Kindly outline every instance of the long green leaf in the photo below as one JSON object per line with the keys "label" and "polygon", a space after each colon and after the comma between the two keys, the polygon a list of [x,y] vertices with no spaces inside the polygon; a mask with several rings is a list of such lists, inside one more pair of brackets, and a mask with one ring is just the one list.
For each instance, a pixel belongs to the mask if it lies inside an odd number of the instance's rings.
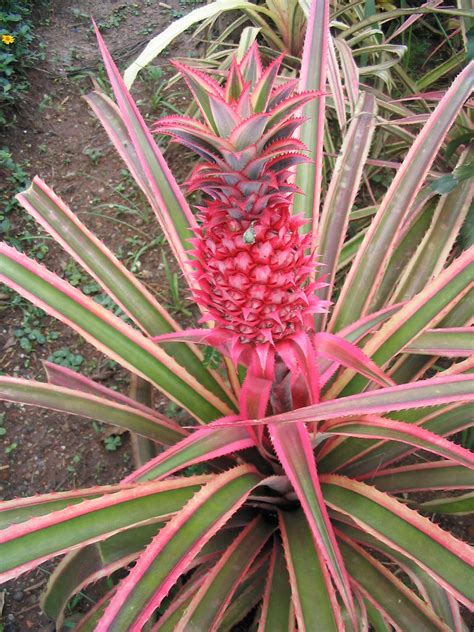
{"label": "long green leaf", "polygon": [[470,356],[474,354],[474,329],[470,327],[445,328],[443,327],[438,329],[433,329],[427,330],[419,336],[404,349],[407,353],[418,354],[460,358],[458,357]]}
{"label": "long green leaf", "polygon": [[298,629],[302,632],[328,632],[335,631],[339,632],[342,628],[342,619],[336,615],[337,609],[334,603],[334,594],[331,588],[325,565],[314,545],[314,541],[304,513],[300,509],[292,512],[280,512],[280,530],[282,535],[284,551],[290,577],[291,590],[298,624]]}
{"label": "long green leaf", "polygon": [[[373,359],[378,366],[382,367],[427,329],[437,324],[445,316],[447,311],[456,305],[469,290],[470,286],[474,280],[474,247],[472,247],[456,260],[422,291],[409,301],[390,319],[383,326],[369,341],[363,348],[364,353]],[[361,391],[368,380],[355,375],[355,371],[345,371],[325,396],[333,399],[341,392],[345,395]]]}
{"label": "long green leaf", "polygon": [[74,390],[25,379],[5,377],[0,376],[0,400],[24,404],[58,411],[114,425],[131,431],[165,445],[172,445],[188,435],[178,424],[167,420],[158,415],[148,414],[137,409],[127,406],[99,397],[78,392]]}
{"label": "long green leaf", "polygon": [[294,617],[292,606],[291,590],[287,567],[285,560],[284,553],[280,539],[275,538],[265,590],[259,622],[258,632],[288,632],[292,627],[291,623]]}
{"label": "long green leaf", "polygon": [[[118,260],[96,236],[76,217],[62,200],[39,178],[35,177],[29,189],[17,195],[17,199],[42,227],[50,233],[54,238],[103,288],[107,293],[134,321],[147,334],[152,337],[161,334],[180,330],[180,326],[174,321],[166,310],[148,291]],[[166,346],[167,352],[208,388],[231,406],[232,402],[224,390],[222,382],[202,365],[202,355],[194,348],[182,343],[171,343]]]}
{"label": "long green leaf", "polygon": [[366,474],[358,478],[376,486],[380,491],[399,492],[432,490],[467,489],[474,488],[474,472],[451,461],[437,461],[392,468]]}
{"label": "long green leaf", "polygon": [[[382,306],[395,300],[392,295],[401,275],[415,257],[424,237],[428,231],[436,208],[436,200],[434,194],[429,187],[425,187],[420,193],[413,204],[408,217],[396,238],[396,242],[392,253],[374,299],[374,304]],[[421,291],[425,286],[427,281],[419,286]]]}
{"label": "long green leaf", "polygon": [[[400,278],[391,300],[395,302],[410,298],[422,290],[429,280],[440,273],[448,259],[455,241],[467,215],[473,197],[474,185],[470,180],[466,180],[447,195],[441,197],[434,212],[429,229],[426,233],[416,253],[412,258]],[[469,158],[469,150],[466,150],[459,162],[461,166]]]}
{"label": "long green leaf", "polygon": [[443,140],[464,102],[471,92],[474,79],[474,62],[461,72],[442,99],[412,146],[396,175],[368,231],[345,283],[331,321],[331,328],[337,331],[354,320],[365,314],[381,280],[386,263],[392,253],[396,237],[405,216],[420,189]]}
{"label": "long green leaf", "polygon": [[[423,599],[449,628],[450,632],[467,632],[467,628],[463,625],[458,602],[440,586],[439,582],[418,566],[409,558],[373,537],[366,531],[352,525],[338,522],[338,531],[347,535],[353,543],[364,544],[371,549],[382,553],[405,572],[416,587]],[[382,632],[388,632],[384,628]]]}
{"label": "long green leaf", "polygon": [[322,479],[322,487],[325,499],[329,506],[348,516],[377,539],[407,556],[438,580],[442,586],[463,603],[470,607],[474,598],[474,586],[472,582],[472,572],[473,560],[472,551],[469,546],[396,500],[368,485],[335,475],[324,475]]}
{"label": "long green leaf", "polygon": [[209,477],[191,477],[183,480],[173,480],[165,482],[146,484],[82,502],[54,512],[9,527],[0,532],[0,581],[5,581],[35,567],[42,562],[83,545],[102,540],[118,532],[149,520],[159,521],[168,518],[181,509],[184,505],[203,484],[209,482]]}
{"label": "long green leaf", "polygon": [[148,291],[125,267],[113,254],[71,211],[61,199],[37,175],[28,189],[16,196],[18,201],[49,234],[96,280],[116,303],[151,337],[167,332],[178,331],[180,327]]}
{"label": "long green leaf", "polygon": [[149,381],[177,403],[187,409],[199,419],[208,421],[232,412],[222,401],[208,391],[172,358],[161,349],[120,319],[69,284],[24,255],[5,244],[0,244],[0,280],[8,285],[32,302],[77,331],[89,342],[131,371],[136,373]]}
{"label": "long green leaf", "polygon": [[[345,136],[331,179],[321,215],[318,242],[318,253],[328,285],[317,293],[322,299],[331,300],[337,265],[349,222],[350,214],[359,187],[363,169],[367,158],[375,127],[376,101],[372,94],[363,93],[356,108],[355,114]],[[324,322],[326,315],[318,319],[321,323],[321,329],[324,330]]]}
{"label": "long green leaf", "polygon": [[64,611],[71,597],[76,594],[85,586],[103,577],[109,576],[115,571],[126,566],[137,557],[140,552],[156,534],[162,526],[161,524],[151,524],[126,530],[103,541],[83,547],[67,555],[55,569],[48,582],[47,588],[41,599],[41,604],[44,611],[50,618],[55,620],[57,628],[61,629],[64,619]]}
{"label": "long green leaf", "polygon": [[371,602],[400,630],[413,630],[419,632],[429,632],[440,631],[449,632],[449,628],[444,624],[428,606],[378,561],[349,539],[341,536],[340,546],[350,574],[366,598]]}
{"label": "long green leaf", "polygon": [[305,105],[303,112],[308,118],[300,130],[300,138],[308,149],[311,162],[297,166],[296,182],[304,195],[297,195],[294,202],[294,212],[303,212],[310,221],[302,230],[312,231],[314,248],[316,235],[319,219],[322,180],[325,98],[329,28],[329,0],[313,0],[310,6],[300,74],[299,90],[303,92],[313,90],[320,91],[323,95]]}
{"label": "long green leaf", "polygon": [[[255,606],[261,598],[268,573],[268,566],[267,559],[264,557],[263,563],[259,564],[252,575],[239,586],[234,599],[227,609],[218,632],[232,632],[235,628]],[[289,628],[289,632],[293,632],[293,628]]]}
{"label": "long green leaf", "polygon": [[62,492],[56,492],[23,498],[17,498],[7,501],[0,502],[0,529],[6,528],[14,524],[24,522],[32,518],[45,515],[65,508],[73,504],[82,502],[83,500],[95,498],[106,494],[115,493],[124,489],[123,485],[111,485],[107,486],[99,486]]}
{"label": "long green leaf", "polygon": [[[153,524],[132,528],[112,536],[104,541],[89,545],[66,555],[55,569],[50,577],[46,590],[42,598],[42,608],[51,619],[56,619],[57,629],[61,628],[65,609],[72,596],[76,594],[86,586],[102,577],[110,576],[114,571],[127,566],[134,560],[163,526],[163,524]],[[202,549],[199,562],[203,562],[222,553],[232,540],[233,533],[226,529],[219,533]],[[199,577],[201,569],[205,567],[203,563],[193,577]]]}
{"label": "long green leaf", "polygon": [[[310,530],[320,557],[327,565],[331,576],[343,599],[351,619],[355,619],[353,598],[351,594],[346,571],[337,545],[333,530],[322,495],[308,430],[304,424],[270,424],[268,429],[275,451],[294,489],[303,509]],[[334,618],[338,621],[340,616],[339,610],[333,600]],[[327,576],[326,589],[330,595],[332,588]]]}
{"label": "long green leaf", "polygon": [[[474,375],[455,375],[453,376],[433,378],[415,383],[386,388],[328,401],[257,420],[253,419],[232,422],[236,426],[252,426],[289,424],[313,423],[319,421],[363,414],[378,414],[402,410],[408,410],[457,402],[474,402]],[[215,427],[218,425],[227,426],[230,422],[217,422]]]}
{"label": "long green leaf", "polygon": [[419,508],[425,512],[429,512],[445,514],[464,515],[474,514],[474,492],[470,492],[461,496],[446,498],[439,498],[419,504]]}
{"label": "long green leaf", "polygon": [[322,433],[329,433],[340,434],[349,436],[385,439],[392,441],[406,443],[418,449],[426,450],[454,461],[459,464],[474,470],[474,455],[468,450],[431,432],[421,428],[414,424],[406,423],[373,415],[369,415],[359,419],[355,418],[339,420],[330,420],[323,424],[320,429]]}
{"label": "long green leaf", "polygon": [[217,563],[208,574],[189,605],[184,616],[176,627],[174,632],[200,632],[204,630],[211,632],[217,630],[223,615],[238,585],[242,581],[256,556],[271,534],[272,529],[262,521],[261,517],[256,517],[239,535],[223,554]]}
{"label": "long green leaf", "polygon": [[[413,452],[413,448],[398,442],[385,441],[381,442],[361,439],[346,439],[326,455],[320,459],[319,464],[323,471],[331,471],[340,470],[349,476],[356,476],[376,470],[401,459]],[[392,417],[402,418],[409,423],[415,423],[422,428],[441,436],[448,436],[460,431],[473,424],[474,414],[474,404],[458,404],[440,408],[440,410],[425,409],[408,411],[403,415],[399,413],[392,413]]]}
{"label": "long green leaf", "polygon": [[201,428],[184,440],[176,444],[153,459],[124,479],[124,483],[157,479],[162,478],[184,467],[205,461],[210,461],[220,456],[225,455],[247,448],[253,447],[254,443],[246,429],[238,427],[230,428]]}
{"label": "long green leaf", "polygon": [[[187,252],[192,246],[189,241],[190,234],[188,230],[196,227],[196,221],[181,191],[137,107],[130,95],[97,28],[95,27],[96,34],[103,61],[116,98],[122,122],[126,129],[141,169],[145,177],[145,182],[137,180],[138,184],[144,186],[143,190],[155,213],[162,229],[188,283],[192,285],[189,266],[189,256]],[[112,135],[114,141],[114,130]],[[110,126],[105,129],[110,130]]]}
{"label": "long green leaf", "polygon": [[227,521],[246,499],[252,488],[258,484],[259,476],[251,466],[242,465],[216,477],[197,494],[192,499],[174,519],[170,520],[141,556],[127,578],[123,580],[97,627],[97,632],[104,632],[111,629],[138,629],[145,624],[162,601],[179,576],[185,572],[190,562],[206,543]]}

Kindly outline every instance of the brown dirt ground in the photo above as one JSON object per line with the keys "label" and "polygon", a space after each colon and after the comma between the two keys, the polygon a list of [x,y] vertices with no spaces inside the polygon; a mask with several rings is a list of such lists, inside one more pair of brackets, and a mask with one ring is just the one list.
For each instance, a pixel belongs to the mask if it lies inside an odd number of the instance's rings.
{"label": "brown dirt ground", "polygon": [[[92,86],[92,76],[102,77],[96,43],[91,29],[89,16],[94,16],[114,57],[122,68],[141,50],[148,39],[169,24],[181,11],[188,12],[190,7],[171,0],[161,6],[156,1],[104,0],[51,0],[36,17],[36,34],[45,47],[45,59],[29,73],[30,88],[18,110],[16,124],[3,135],[1,145],[10,149],[16,162],[23,166],[29,177],[39,174],[114,252],[122,254],[122,259],[130,268],[140,250],[144,249],[136,269],[138,276],[166,304],[170,299],[161,261],[163,246],[152,242],[161,234],[152,214],[131,180],[122,174],[124,166],[82,97]],[[52,491],[118,482],[133,466],[129,437],[121,435],[122,446],[115,451],[107,450],[103,441],[112,429],[79,418],[37,409],[0,404],[0,416],[7,434],[0,436],[0,498],[7,499]],[[13,307],[4,287],[0,287],[0,296],[5,302],[0,310],[0,370],[6,374],[45,381],[41,361],[62,347],[83,357],[81,371],[103,384],[127,391],[128,373],[109,361],[56,320],[43,316],[36,325],[44,336],[59,336],[43,345],[34,344],[31,353],[21,350],[15,332],[22,324],[26,302]],[[38,597],[45,587],[52,565],[45,564],[0,589],[0,602],[6,598],[0,617],[5,632],[42,631],[55,629],[38,608]],[[71,280],[68,256],[50,240],[26,238],[25,252],[33,256],[43,255],[42,262],[49,268]],[[151,121],[166,112],[160,102],[150,112],[149,98],[160,85],[149,80],[137,82],[134,94]],[[38,233],[34,224],[20,208],[13,212],[13,234],[17,239]],[[176,150],[170,154],[177,171],[184,175],[190,163]],[[183,54],[190,45],[184,42],[170,51],[170,55]],[[183,111],[185,96],[166,97]],[[158,62],[169,74],[168,57],[163,55]],[[84,274],[77,283],[81,288],[93,281]],[[119,213],[113,203],[127,205],[132,211]],[[162,412],[167,410],[166,400],[154,403]]]}

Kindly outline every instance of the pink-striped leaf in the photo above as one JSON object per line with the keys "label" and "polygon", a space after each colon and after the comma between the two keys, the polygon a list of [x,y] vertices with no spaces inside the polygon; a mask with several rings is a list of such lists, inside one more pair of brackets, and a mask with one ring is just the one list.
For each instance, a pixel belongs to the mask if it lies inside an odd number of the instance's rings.
{"label": "pink-striped leaf", "polygon": [[[396,361],[390,371],[394,380],[399,383],[411,381],[415,381],[422,378],[426,373],[436,362],[437,356],[431,355],[423,355],[408,353],[404,353]],[[467,292],[463,292],[460,299],[450,304],[448,313],[440,319],[437,319],[437,328],[446,329],[452,329],[472,323],[473,319],[472,310],[472,306],[474,299],[474,285]],[[464,372],[462,366],[458,369],[453,369],[452,374],[460,372]],[[443,375],[446,373],[437,371],[437,375]],[[467,347],[469,347],[469,340],[465,340]],[[422,335],[431,330],[425,330]],[[471,358],[474,358],[474,354],[471,354]],[[412,343],[417,344],[415,339]]]}
{"label": "pink-striped leaf", "polygon": [[245,120],[239,125],[233,129],[229,139],[232,144],[234,145],[236,150],[243,150],[260,138],[266,126],[268,118],[268,114],[264,113],[257,114]]}
{"label": "pink-striped leaf", "polygon": [[366,313],[383,276],[385,265],[392,253],[396,237],[405,216],[420,189],[443,140],[464,102],[471,92],[474,75],[474,62],[470,63],[454,81],[412,146],[396,175],[368,231],[344,284],[331,321],[331,329],[337,331]]}
{"label": "pink-striped leaf", "polygon": [[208,97],[213,119],[214,119],[219,137],[228,138],[235,127],[241,122],[241,118],[232,106],[225,101],[223,97],[209,93]]}
{"label": "pink-striped leaf", "polygon": [[[47,375],[48,383],[53,385],[78,391],[99,397],[127,406],[138,409],[150,415],[154,415],[159,419],[167,419],[165,416],[148,406],[111,388],[105,386],[75,371],[64,366],[47,361],[43,361],[42,363]],[[171,423],[175,422],[168,419]]]}
{"label": "pink-striped leaf", "polygon": [[431,355],[447,357],[457,357],[470,356],[474,354],[474,329],[470,327],[454,327],[452,328],[443,328],[427,330],[405,347],[404,351],[414,354]]}
{"label": "pink-striped leaf", "polygon": [[[314,539],[303,511],[300,509],[292,512],[279,512],[279,519],[280,531],[283,542],[283,548],[290,581],[291,594],[299,629],[303,631],[314,630],[329,631],[334,630],[338,632],[344,630],[343,626],[340,609],[325,562],[315,544]],[[319,595],[315,601],[315,593]]]}
{"label": "pink-striped leaf", "polygon": [[117,569],[124,568],[136,558],[163,525],[157,524],[151,524],[132,528],[112,536],[103,541],[83,547],[65,556],[55,569],[48,582],[47,588],[41,599],[41,605],[47,616],[56,621],[56,627],[61,630],[64,620],[64,612],[70,599],[86,586],[105,577],[110,577]]}
{"label": "pink-striped leaf", "polygon": [[[65,609],[71,597],[76,594],[84,587],[104,577],[108,577],[115,571],[121,568],[125,568],[138,557],[140,553],[163,526],[162,524],[151,524],[133,528],[112,536],[104,541],[89,545],[66,555],[53,572],[49,579],[46,591],[42,598],[42,607],[46,614],[52,619],[56,620],[56,625],[59,630],[62,624]],[[207,564],[214,563],[216,557],[225,550],[236,534],[227,529],[214,537],[202,550],[196,561],[200,564],[199,569],[192,575],[201,581]]]}
{"label": "pink-striped leaf", "polygon": [[[438,582],[406,556],[385,544],[357,526],[350,524],[339,522],[337,531],[349,537],[346,541],[352,544],[358,543],[383,554],[394,564],[407,574],[423,600],[449,628],[450,632],[467,632],[463,625],[458,602],[440,586]],[[388,591],[383,590],[382,595]],[[414,594],[410,591],[409,596]]]}
{"label": "pink-striped leaf", "polygon": [[[113,89],[123,123],[128,133],[133,148],[145,178],[145,182],[140,179],[137,184],[145,184],[144,192],[153,209],[173,251],[186,279],[191,284],[187,252],[191,247],[189,240],[189,229],[196,227],[196,221],[181,191],[127,89],[118,70],[113,61],[97,28],[94,24],[99,46],[106,70]],[[122,156],[124,150],[122,146]]]}
{"label": "pink-striped leaf", "polygon": [[29,300],[72,328],[103,353],[105,353],[131,371],[145,378],[177,403],[187,409],[198,419],[211,420],[233,412],[226,404],[206,389],[177,362],[143,335],[62,279],[31,259],[5,244],[0,244],[0,280]]}
{"label": "pink-striped leaf", "polygon": [[58,411],[114,425],[134,432],[164,445],[172,445],[186,436],[187,432],[176,423],[157,413],[149,413],[140,409],[97,396],[79,392],[75,390],[20,378],[0,377],[0,400],[24,404]]}
{"label": "pink-striped leaf", "polygon": [[192,93],[197,104],[204,118],[211,129],[219,136],[219,128],[215,118],[211,104],[211,97],[220,97],[223,101],[223,92],[218,83],[214,81],[208,76],[198,70],[175,61],[173,64],[184,78],[189,89]]}
{"label": "pink-striped leaf", "polygon": [[[304,512],[299,509],[291,512],[279,512],[279,519],[280,532],[282,537],[284,553],[289,574],[292,598],[299,630],[306,632],[310,630],[316,632],[340,632],[344,629],[338,602],[325,563],[315,545],[313,536]],[[280,621],[280,626],[288,622]]]}
{"label": "pink-striped leaf", "polygon": [[219,530],[244,502],[252,489],[259,483],[259,477],[254,469],[248,465],[242,465],[217,476],[188,502],[186,506],[171,520],[153,540],[129,574],[121,583],[99,623],[95,632],[104,632],[116,629],[138,629],[146,623],[165,597],[180,575],[184,573],[192,560],[215,533]]}
{"label": "pink-striped leaf", "polygon": [[[409,301],[389,319],[364,347],[362,351],[382,367],[427,329],[438,323],[463,297],[469,290],[474,278],[474,246],[460,256],[422,291]],[[325,397],[334,398],[341,392],[345,395],[360,392],[367,381],[357,375],[351,380],[354,374],[350,371],[345,371],[327,393]]]}
{"label": "pink-striped leaf", "polygon": [[206,461],[241,450],[252,447],[254,442],[243,427],[230,428],[200,428],[190,436],[176,444],[142,466],[124,479],[121,483],[137,482],[160,479],[190,465]]}
{"label": "pink-striped leaf", "polygon": [[344,130],[347,118],[346,115],[346,108],[344,90],[343,92],[342,78],[336,54],[334,43],[334,39],[331,35],[328,39],[328,65],[327,69],[328,73],[328,82],[333,100],[340,129]]}
{"label": "pink-striped leaf", "polygon": [[[303,510],[319,556],[327,565],[331,576],[352,618],[355,617],[353,600],[350,591],[347,575],[336,541],[333,530],[321,492],[315,461],[308,430],[304,424],[287,425],[283,424],[270,424],[268,429],[275,451],[282,465],[286,475],[290,481],[301,504]],[[339,620],[338,608],[333,604],[335,618]]]}
{"label": "pink-striped leaf", "polygon": [[446,376],[459,374],[464,373],[473,372],[474,368],[474,357],[471,357],[463,361],[453,363],[449,368],[442,371],[437,375],[441,376]]}
{"label": "pink-striped leaf", "polygon": [[405,303],[398,303],[398,304],[387,306],[380,310],[358,320],[340,331],[337,335],[346,339],[351,342],[357,342],[366,334],[371,332],[377,325],[382,323],[397,312]]}
{"label": "pink-striped leaf", "polygon": [[325,99],[328,47],[329,29],[329,0],[312,0],[310,7],[301,66],[299,87],[300,91],[316,90],[321,96],[305,105],[303,112],[307,119],[300,130],[299,137],[305,144],[308,149],[311,163],[299,165],[296,174],[296,183],[304,195],[297,195],[294,202],[294,213],[303,212],[310,221],[303,229],[311,232],[313,236],[312,243],[312,251],[316,245],[316,238],[319,219],[323,161],[323,144],[325,113]]}
{"label": "pink-striped leaf", "polygon": [[427,572],[438,580],[443,587],[465,605],[472,607],[474,599],[474,587],[471,580],[474,560],[471,548],[467,545],[419,514],[388,495],[360,482],[336,475],[323,475],[321,478],[324,497],[329,506],[349,517],[358,525],[383,543],[407,556]]}
{"label": "pink-striped leaf", "polygon": [[196,571],[173,597],[164,614],[160,616],[158,622],[153,625],[150,632],[174,632],[175,626],[179,623],[194,595],[197,591],[207,573],[209,572],[209,566],[205,564]]}
{"label": "pink-striped leaf", "polygon": [[257,42],[254,42],[242,59],[241,62],[241,71],[245,83],[250,83],[253,88],[260,78],[263,71]]}
{"label": "pink-striped leaf", "polygon": [[19,575],[58,555],[104,539],[114,534],[147,521],[162,521],[179,511],[200,487],[210,481],[213,477],[201,476],[155,483],[149,483],[81,502],[9,527],[0,532],[0,581],[2,582]]}
{"label": "pink-striped leaf", "polygon": [[267,67],[253,89],[251,97],[251,101],[254,112],[263,112],[267,109],[268,102],[284,56],[284,54],[282,54]]}
{"label": "pink-striped leaf", "polygon": [[395,385],[392,379],[385,375],[383,371],[366,355],[359,348],[340,336],[336,336],[328,333],[316,333],[313,338],[315,347],[318,353],[344,366],[352,369],[381,385],[386,386],[391,386]]}
{"label": "pink-striped leaf", "polygon": [[[261,561],[257,561],[249,572],[248,577],[238,588],[232,602],[227,609],[223,618],[220,628],[220,632],[231,632],[258,603],[262,597],[266,579],[268,575],[268,556],[264,556]],[[288,632],[294,632],[294,628],[289,628]]]}
{"label": "pink-striped leaf", "polygon": [[[399,461],[415,451],[413,447],[403,443],[388,441],[378,441],[350,438],[345,439],[341,438],[340,444],[332,446],[329,451],[319,455],[318,461],[323,471],[334,471],[339,470],[349,476],[357,477],[362,474],[379,470],[388,465]],[[449,436],[473,425],[474,421],[474,404],[452,404],[436,409],[415,409],[391,415],[410,423],[414,424],[439,436]]]}
{"label": "pink-striped leaf", "polygon": [[[474,183],[469,179],[461,183],[448,195],[441,196],[435,208],[432,212],[430,225],[416,251],[403,271],[392,294],[391,298],[393,302],[410,298],[422,290],[428,281],[440,273],[448,261],[451,252],[460,230],[466,219],[473,196],[474,190]],[[461,167],[469,158],[471,154],[469,146],[463,153],[457,166]]]}
{"label": "pink-striped leaf", "polygon": [[131,319],[151,336],[180,329],[178,325],[141,283],[123,266],[113,254],[71,211],[63,201],[36,175],[30,188],[16,196],[18,201],[41,226],[95,279]]}
{"label": "pink-striped leaf", "polygon": [[293,624],[294,616],[293,612],[291,590],[286,562],[281,542],[279,538],[275,538],[270,563],[259,621],[258,632],[287,632],[293,628]]}
{"label": "pink-striped leaf", "polygon": [[419,509],[425,512],[458,515],[470,515],[474,514],[474,492],[469,492],[469,493],[454,497],[442,498],[438,498],[418,504]]}
{"label": "pink-striped leaf", "polygon": [[115,588],[110,590],[89,609],[87,613],[78,620],[71,621],[67,619],[66,624],[73,624],[75,632],[94,632],[96,624],[104,612],[106,607],[115,591]]}
{"label": "pink-striped leaf", "polygon": [[[71,211],[57,195],[39,178],[35,177],[30,188],[17,196],[18,201],[34,218],[103,288],[106,292],[145,333],[151,336],[179,330],[180,327],[148,291],[118,260],[107,248]],[[167,352],[214,393],[224,399],[228,397],[221,380],[203,367],[201,355],[187,345],[175,344],[167,346]]]}
{"label": "pink-striped leaf", "polygon": [[223,554],[217,563],[208,574],[187,608],[186,612],[175,628],[175,632],[200,632],[204,630],[211,632],[215,632],[218,628],[224,613],[237,587],[243,580],[256,556],[272,533],[272,528],[263,521],[261,517],[257,517],[236,537],[234,541]]}
{"label": "pink-striped leaf", "polygon": [[415,491],[469,489],[474,488],[474,473],[467,468],[463,467],[452,461],[433,461],[435,462],[418,463],[411,465],[384,469],[359,476],[358,479],[374,485],[382,491],[388,491],[392,493]]}
{"label": "pink-striped leaf", "polygon": [[324,422],[320,428],[321,433],[338,434],[349,436],[376,439],[384,439],[406,443],[419,449],[428,451],[451,460],[470,469],[474,470],[474,454],[462,447],[416,425],[372,415],[358,419],[334,420]]}
{"label": "pink-striped leaf", "polygon": [[[370,147],[375,127],[376,103],[374,96],[368,93],[364,93],[357,106],[356,112],[348,129],[333,171],[321,214],[317,249],[328,285],[318,291],[318,295],[322,299],[331,301],[336,272],[336,268],[346,234],[352,207],[360,185],[362,173]],[[320,328],[324,330],[324,325],[327,315],[317,317]]]}
{"label": "pink-striped leaf", "polygon": [[[474,401],[474,375],[456,375],[445,377],[428,379],[412,384],[406,384],[328,401],[258,420],[246,420],[233,422],[233,425],[278,425],[290,422],[295,423],[309,423],[341,417],[365,414],[378,414],[401,410],[406,410],[457,402],[469,402]],[[216,424],[224,426],[229,422],[215,422]]]}
{"label": "pink-striped leaf", "polygon": [[[416,256],[417,250],[425,235],[429,229],[436,206],[436,197],[430,186],[425,186],[417,196],[411,207],[406,219],[397,235],[393,252],[388,263],[382,280],[378,288],[374,304],[382,306],[388,302],[396,302],[395,297],[391,298],[398,282],[402,271],[407,269],[411,262]],[[431,275],[424,283],[419,285],[419,290],[423,289],[431,278]]]}
{"label": "pink-striped leaf", "polygon": [[437,631],[449,632],[449,629],[429,606],[425,603],[399,579],[380,562],[353,541],[342,534],[338,533],[341,549],[353,582],[368,601],[372,603],[397,630]]}
{"label": "pink-striped leaf", "polygon": [[[339,332],[338,336],[344,338],[350,342],[355,343],[362,339],[365,334],[369,333],[378,325],[382,323],[399,310],[402,304],[399,304],[387,307],[369,316],[359,320]],[[321,375],[320,382],[322,388],[336,372],[340,365],[339,363],[319,359],[318,365]]]}
{"label": "pink-striped leaf", "polygon": [[89,499],[125,490],[127,486],[121,485],[111,485],[107,486],[99,486],[62,492],[54,492],[25,498],[21,497],[6,501],[0,502],[0,529],[40,516],[65,508],[70,505],[81,502],[86,499]]}
{"label": "pink-striped leaf", "polygon": [[359,74],[359,69],[354,59],[353,50],[343,39],[336,37],[334,40],[335,47],[339,55],[342,74],[344,81],[344,85],[351,114],[355,111],[356,105],[360,97]]}

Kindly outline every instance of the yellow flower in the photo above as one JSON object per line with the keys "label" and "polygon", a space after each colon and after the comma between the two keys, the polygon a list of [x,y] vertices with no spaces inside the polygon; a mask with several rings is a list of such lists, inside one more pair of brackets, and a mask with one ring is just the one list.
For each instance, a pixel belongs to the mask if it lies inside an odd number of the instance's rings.
{"label": "yellow flower", "polygon": [[13,44],[15,40],[14,36],[8,34],[6,35],[2,35],[2,42],[7,45],[9,45]]}

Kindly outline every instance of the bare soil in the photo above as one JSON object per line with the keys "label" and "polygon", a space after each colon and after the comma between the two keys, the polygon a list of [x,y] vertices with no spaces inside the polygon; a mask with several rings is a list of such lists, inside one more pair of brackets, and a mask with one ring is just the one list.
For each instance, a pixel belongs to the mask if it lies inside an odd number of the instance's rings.
{"label": "bare soil", "polygon": [[[162,251],[168,259],[167,248],[161,244],[159,228],[134,182],[123,173],[124,166],[82,96],[92,88],[92,77],[104,78],[90,20],[91,15],[99,25],[109,48],[122,69],[143,47],[148,40],[190,7],[168,0],[166,4],[154,1],[108,0],[52,0],[38,6],[35,32],[45,51],[44,60],[29,73],[30,88],[16,114],[16,123],[4,132],[0,145],[9,149],[30,178],[38,173],[79,216],[165,304],[171,301],[163,268]],[[0,403],[0,423],[6,433],[0,438],[0,498],[4,500],[52,491],[119,482],[133,467],[130,440],[126,434],[110,439],[112,429],[88,420],[38,409]],[[34,310],[0,285],[0,373],[44,381],[43,361],[59,350],[66,349],[69,364],[101,383],[127,392],[128,373],[103,356],[60,323]],[[47,564],[0,588],[0,628],[5,632],[42,631],[53,630],[54,626],[40,611],[38,601],[54,565]],[[70,264],[69,257],[18,208],[12,214],[13,225],[9,237],[28,254],[39,259],[49,268],[99,299],[105,298],[86,275]],[[137,82],[134,94],[150,121],[167,112],[167,101],[184,110],[184,96],[164,97],[164,106],[158,98],[153,112],[149,105],[160,84],[149,79]],[[31,349],[26,350],[20,345],[25,324],[46,338],[45,343],[31,342]],[[178,171],[186,173],[190,163],[175,151],[172,157]],[[5,199],[11,188],[0,173],[0,196]],[[190,46],[183,37],[183,43],[170,51],[170,55],[183,54]],[[169,72],[169,59],[163,55],[157,63],[164,68],[163,82]],[[169,412],[167,401],[155,401],[157,408]],[[77,607],[87,607],[87,599]],[[170,259],[171,272],[176,271]],[[120,444],[112,451],[114,441]]]}

